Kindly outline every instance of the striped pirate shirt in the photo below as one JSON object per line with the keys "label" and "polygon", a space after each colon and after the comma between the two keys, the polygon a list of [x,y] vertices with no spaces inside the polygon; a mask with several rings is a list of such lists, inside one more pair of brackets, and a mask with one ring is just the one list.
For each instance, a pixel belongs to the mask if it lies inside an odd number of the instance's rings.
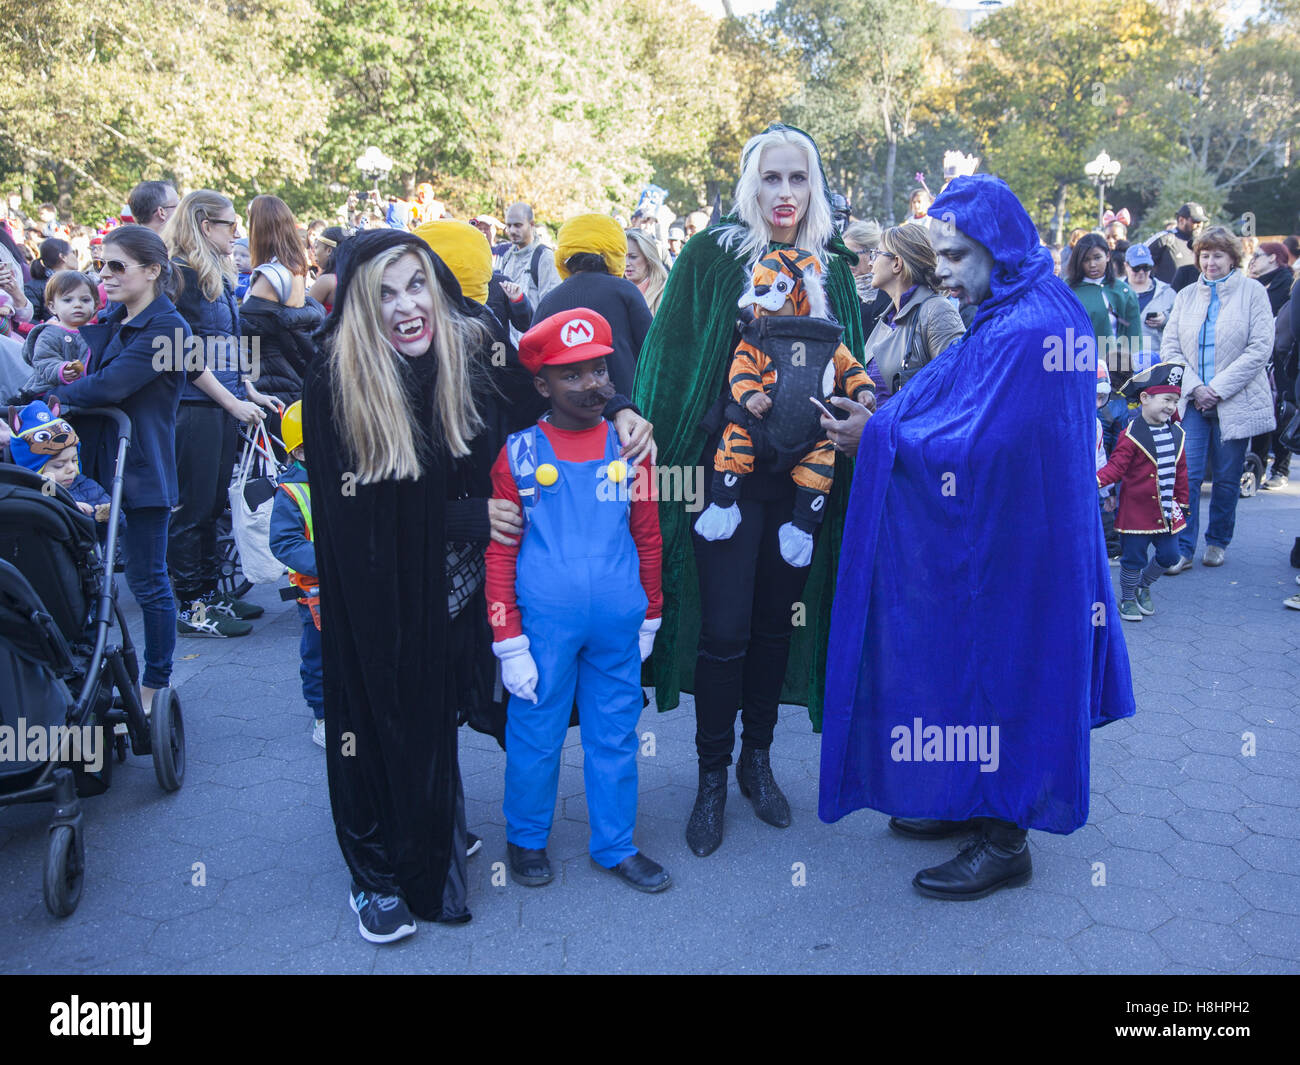
{"label": "striped pirate shirt", "polygon": [[1151,436],[1154,444],[1159,488],[1162,511],[1167,521],[1171,520],[1177,464],[1177,451],[1173,432],[1169,423],[1151,427]]}

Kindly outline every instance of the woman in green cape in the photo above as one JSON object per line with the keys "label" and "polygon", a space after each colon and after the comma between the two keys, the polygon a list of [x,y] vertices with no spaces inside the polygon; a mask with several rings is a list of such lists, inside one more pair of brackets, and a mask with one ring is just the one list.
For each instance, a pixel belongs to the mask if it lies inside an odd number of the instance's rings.
{"label": "woman in green cape", "polygon": [[660,711],[677,707],[681,689],[695,693],[700,788],[685,834],[693,853],[704,857],[720,845],[737,709],[744,727],[736,778],[761,819],[780,828],[790,825],[790,807],[772,775],[769,750],[781,700],[807,706],[815,729],[820,729],[827,637],[846,499],[852,477],[849,460],[841,455],[811,566],[792,568],[781,556],[777,532],[793,510],[794,486],[787,472],[765,471],[762,461],[743,482],[740,525],[732,538],[709,542],[692,532],[723,424],[728,365],[738,342],[738,303],[757,261],[772,248],[800,246],[821,258],[831,310],[844,328],[843,343],[860,360],[864,341],[851,267],[856,259],[835,234],[826,184],[816,144],[804,132],[775,123],[744,146],[732,214],[692,238],[678,257],[638,361],[634,399],[663,441],[658,464],[681,473],[681,485],[699,485],[698,499],[679,498],[686,493],[661,492],[660,517],[663,540],[664,616],[650,668]]}

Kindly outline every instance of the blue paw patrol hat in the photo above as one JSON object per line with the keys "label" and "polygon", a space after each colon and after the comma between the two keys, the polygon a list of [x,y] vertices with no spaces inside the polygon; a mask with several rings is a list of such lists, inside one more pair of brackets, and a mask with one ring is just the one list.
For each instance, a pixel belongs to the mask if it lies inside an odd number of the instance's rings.
{"label": "blue paw patrol hat", "polygon": [[73,427],[59,416],[59,403],[52,399],[53,409],[42,401],[33,401],[20,410],[10,406],[9,419],[14,434],[10,442],[10,452],[15,463],[38,474],[47,463],[69,447],[79,445],[79,439]]}

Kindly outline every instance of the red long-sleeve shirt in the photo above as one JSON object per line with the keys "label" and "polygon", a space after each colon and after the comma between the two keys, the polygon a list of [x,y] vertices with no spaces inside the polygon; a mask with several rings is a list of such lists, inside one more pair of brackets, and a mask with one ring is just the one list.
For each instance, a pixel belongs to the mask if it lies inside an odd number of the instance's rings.
{"label": "red long-sleeve shirt", "polygon": [[[630,491],[630,531],[638,552],[640,580],[648,601],[646,619],[661,617],[663,603],[661,579],[662,542],[659,527],[657,497],[649,467],[643,461],[634,468]],[[516,567],[520,545],[507,546],[493,540],[486,550],[486,595],[494,642],[523,634],[516,597]],[[543,420],[539,425],[559,460],[571,462],[593,461],[604,458],[608,431],[605,421],[589,429],[576,431],[562,430]],[[507,450],[503,448],[492,468],[493,496],[522,506],[516,483],[510,471]]]}

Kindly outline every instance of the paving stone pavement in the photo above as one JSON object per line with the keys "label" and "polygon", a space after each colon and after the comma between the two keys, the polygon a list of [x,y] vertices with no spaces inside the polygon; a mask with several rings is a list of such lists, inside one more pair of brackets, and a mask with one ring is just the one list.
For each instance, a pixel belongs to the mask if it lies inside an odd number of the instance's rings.
{"label": "paving stone pavement", "polygon": [[[184,788],[170,796],[159,791],[149,759],[133,757],[117,769],[110,793],[84,802],[88,868],[81,907],[66,920],[49,917],[41,900],[41,868],[49,807],[0,809],[0,971],[69,973],[578,972],[1300,973],[1300,613],[1283,609],[1280,601],[1297,590],[1287,556],[1300,527],[1300,488],[1243,499],[1227,565],[1160,580],[1154,591],[1158,613],[1124,629],[1134,666],[1139,715],[1092,733],[1092,810],[1088,824],[1070,836],[1030,833],[1035,875],[1030,885],[966,905],[921,899],[909,885],[914,871],[954,854],[954,842],[915,843],[892,836],[882,814],[862,810],[830,826],[815,817],[820,745],[800,707],[783,707],[771,761],[793,807],[794,825],[783,832],[760,823],[730,783],[725,844],[708,860],[692,857],[682,838],[696,783],[691,699],[671,714],[643,714],[638,845],[669,868],[676,883],[663,895],[643,896],[590,867],[578,732],[569,733],[551,849],[559,876],[545,889],[522,888],[504,879],[503,755],[492,740],[462,729],[461,758],[470,827],[485,839],[484,850],[470,861],[472,923],[457,928],[423,924],[416,936],[386,949],[363,942],[345,902],[348,877],[332,833],[323,752],[312,743],[297,676],[297,612],[264,586],[252,595],[268,612],[247,640],[179,640],[175,681],[185,709],[189,762]],[[207,884],[191,883],[201,861]]]}

